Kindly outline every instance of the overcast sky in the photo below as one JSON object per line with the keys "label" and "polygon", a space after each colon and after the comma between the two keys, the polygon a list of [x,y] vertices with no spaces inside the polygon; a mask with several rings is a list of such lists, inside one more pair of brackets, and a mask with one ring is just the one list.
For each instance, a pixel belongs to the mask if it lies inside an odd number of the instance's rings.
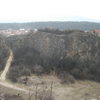
{"label": "overcast sky", "polygon": [[100,20],[100,0],[0,0],[0,22],[20,22],[37,21],[61,21],[72,20],[69,18],[71,15],[73,20],[73,16],[77,17],[78,16],[79,16],[78,19],[82,17],[90,19],[93,19]]}

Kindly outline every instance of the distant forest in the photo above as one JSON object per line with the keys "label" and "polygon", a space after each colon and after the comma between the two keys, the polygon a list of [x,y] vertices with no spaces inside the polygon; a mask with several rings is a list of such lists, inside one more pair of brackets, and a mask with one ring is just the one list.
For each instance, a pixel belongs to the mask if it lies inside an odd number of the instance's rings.
{"label": "distant forest", "polygon": [[0,23],[0,29],[11,29],[9,28],[13,29],[17,29],[21,28],[28,29],[32,29],[37,28],[38,29],[45,28],[49,28],[62,29],[62,30],[65,29],[63,30],[67,29],[71,30],[69,29],[80,30],[87,30],[100,29],[100,23],[88,22],[63,22],[57,21],[59,22],[36,22],[22,23]]}

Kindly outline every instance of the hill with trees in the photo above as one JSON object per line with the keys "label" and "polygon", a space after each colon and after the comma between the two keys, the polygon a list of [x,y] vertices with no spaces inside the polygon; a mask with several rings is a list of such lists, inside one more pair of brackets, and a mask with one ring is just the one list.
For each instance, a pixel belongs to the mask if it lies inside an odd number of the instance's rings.
{"label": "hill with trees", "polygon": [[30,33],[25,35],[15,36],[9,37],[6,39],[7,43],[7,44],[12,50],[14,54],[14,59],[9,73],[8,74],[8,78],[9,78],[14,81],[17,81],[19,77],[24,76],[28,76],[34,73],[38,75],[49,74],[54,73],[65,82],[68,81],[72,81],[72,83],[74,79],[84,79],[91,80],[100,81],[100,77],[99,79],[100,73],[100,38],[97,36],[88,32],[88,33],[78,30],[77,31],[73,30],[70,31],[68,30],[60,32],[52,31],[52,30],[48,32],[38,31],[39,32],[30,31]]}

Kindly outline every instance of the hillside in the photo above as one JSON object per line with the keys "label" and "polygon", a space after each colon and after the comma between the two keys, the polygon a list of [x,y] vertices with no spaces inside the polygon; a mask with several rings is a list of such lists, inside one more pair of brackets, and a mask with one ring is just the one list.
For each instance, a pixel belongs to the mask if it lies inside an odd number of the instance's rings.
{"label": "hillside", "polygon": [[1,34],[0,37],[0,70],[3,70],[3,68],[7,59],[9,52],[8,48],[5,41],[5,36],[4,38]]}
{"label": "hillside", "polygon": [[7,44],[12,50],[14,54],[14,60],[12,64],[12,66],[8,75],[9,75],[9,78],[14,81],[18,81],[18,78],[22,76],[29,76],[33,73],[37,74],[38,75],[54,73],[61,79],[65,82],[70,81],[74,82],[74,79],[84,79],[91,80],[100,81],[100,77],[99,79],[100,73],[100,67],[99,69],[100,61],[100,38],[90,33],[85,33],[81,31],[73,31],[69,34],[61,33],[63,34],[55,34],[43,32],[35,32],[35,33],[31,31],[28,35],[15,36],[9,37],[7,39]]}
{"label": "hillside", "polygon": [[42,28],[49,28],[64,29],[64,30],[67,29],[65,30],[70,29],[74,29],[78,30],[76,29],[83,30],[87,30],[100,29],[100,23],[88,22],[69,22],[71,21],[67,22],[68,21],[64,22],[37,22],[23,23],[0,23],[0,29],[18,29],[23,28],[28,29],[32,28],[30,29],[39,28],[37,29]]}

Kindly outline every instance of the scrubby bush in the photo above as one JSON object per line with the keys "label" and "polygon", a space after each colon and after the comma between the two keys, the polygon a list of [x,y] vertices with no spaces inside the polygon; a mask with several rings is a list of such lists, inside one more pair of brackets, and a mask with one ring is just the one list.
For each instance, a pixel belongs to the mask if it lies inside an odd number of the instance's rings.
{"label": "scrubby bush", "polygon": [[41,75],[43,72],[43,67],[39,65],[35,65],[33,68],[33,73],[38,74],[36,75]]}

